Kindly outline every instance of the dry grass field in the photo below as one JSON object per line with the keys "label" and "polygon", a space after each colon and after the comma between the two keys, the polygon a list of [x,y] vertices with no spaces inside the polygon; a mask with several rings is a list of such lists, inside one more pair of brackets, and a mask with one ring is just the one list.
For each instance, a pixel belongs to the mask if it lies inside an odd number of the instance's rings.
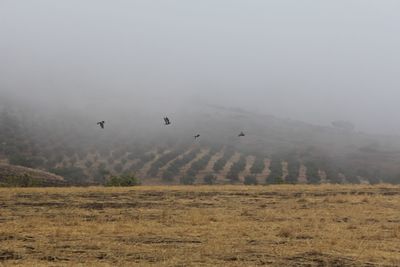
{"label": "dry grass field", "polygon": [[400,187],[386,185],[372,186],[346,186],[324,185],[318,186],[296,185],[273,186],[192,186],[113,188],[92,187],[88,188],[0,189],[0,265],[42,266],[209,266],[400,266]]}

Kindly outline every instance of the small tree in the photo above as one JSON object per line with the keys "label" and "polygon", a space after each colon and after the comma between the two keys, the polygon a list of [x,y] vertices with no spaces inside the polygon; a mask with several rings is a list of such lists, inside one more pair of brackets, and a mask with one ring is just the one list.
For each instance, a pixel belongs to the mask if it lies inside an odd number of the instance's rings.
{"label": "small tree", "polygon": [[320,183],[321,178],[320,178],[319,174],[319,170],[317,166],[313,162],[309,162],[307,163],[306,164],[306,169],[307,179],[308,183],[315,184]]}
{"label": "small tree", "polygon": [[282,178],[283,174],[282,167],[282,163],[280,159],[276,158],[272,158],[271,160],[270,169],[270,173],[266,180],[267,184],[278,184],[283,183],[283,179]]}

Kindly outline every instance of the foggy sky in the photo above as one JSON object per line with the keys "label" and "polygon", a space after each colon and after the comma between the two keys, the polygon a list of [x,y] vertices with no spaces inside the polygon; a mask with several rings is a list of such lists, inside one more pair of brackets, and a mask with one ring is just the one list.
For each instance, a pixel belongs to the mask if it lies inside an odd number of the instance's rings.
{"label": "foggy sky", "polygon": [[180,1],[165,0],[121,1],[80,0],[56,1],[28,1],[0,0],[0,92],[13,93],[26,100],[62,106],[85,108],[104,106],[166,112],[172,112],[182,105],[196,103],[232,106],[328,126],[332,120],[348,120],[354,122],[359,130],[377,133],[400,134],[400,77],[399,73],[400,59],[400,1],[371,1],[363,0],[311,1],[307,0],[245,1],[224,0]]}

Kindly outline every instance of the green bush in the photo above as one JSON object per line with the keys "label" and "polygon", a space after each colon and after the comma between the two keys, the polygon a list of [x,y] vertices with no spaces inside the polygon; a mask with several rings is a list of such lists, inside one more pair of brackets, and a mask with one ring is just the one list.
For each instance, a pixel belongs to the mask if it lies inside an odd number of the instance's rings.
{"label": "green bush", "polygon": [[111,176],[106,183],[105,186],[135,186],[140,185],[140,183],[138,179],[132,174],[122,174],[124,175],[115,176]]}

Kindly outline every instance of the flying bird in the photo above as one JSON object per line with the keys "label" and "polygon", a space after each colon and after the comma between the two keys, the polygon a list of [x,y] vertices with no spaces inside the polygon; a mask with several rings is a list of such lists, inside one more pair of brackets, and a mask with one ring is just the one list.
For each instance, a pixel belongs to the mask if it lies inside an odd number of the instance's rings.
{"label": "flying bird", "polygon": [[239,132],[241,133],[237,136],[241,137],[244,137],[246,135],[242,132]]}
{"label": "flying bird", "polygon": [[165,125],[170,125],[171,123],[168,117],[164,117],[164,121]]}
{"label": "flying bird", "polygon": [[98,125],[103,129],[104,129],[105,121],[99,121],[101,122],[97,122],[97,126]]}
{"label": "flying bird", "polygon": [[196,139],[200,137],[200,134],[197,134],[193,137]]}

